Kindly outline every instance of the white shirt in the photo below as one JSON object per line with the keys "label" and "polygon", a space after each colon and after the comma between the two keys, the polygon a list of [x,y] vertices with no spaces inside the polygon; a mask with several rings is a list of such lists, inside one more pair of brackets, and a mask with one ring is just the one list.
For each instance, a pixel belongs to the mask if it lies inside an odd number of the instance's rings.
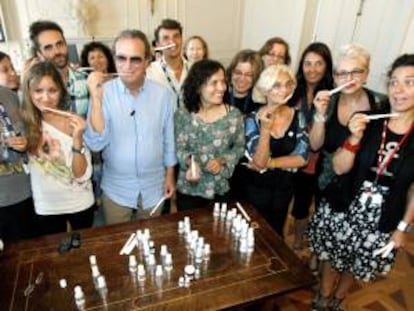
{"label": "white shirt", "polygon": [[177,108],[177,107],[183,105],[182,98],[182,87],[185,79],[186,79],[190,66],[186,59],[182,58],[183,63],[183,67],[180,78],[178,81],[171,67],[167,64],[162,57],[160,60],[152,62],[146,71],[146,75],[148,79],[153,80],[167,87],[174,94],[173,101],[174,112]]}
{"label": "white shirt", "polygon": [[72,149],[73,142],[71,137],[57,129],[51,125],[43,121],[42,124],[42,135],[44,143],[38,155],[29,155],[30,160],[29,164],[33,196],[36,213],[40,215],[55,215],[79,212],[85,210],[93,205],[94,199],[91,180],[92,168],[90,151],[86,149],[85,154],[87,162],[87,167],[83,176],[76,178],[73,176],[72,165],[73,154]]}

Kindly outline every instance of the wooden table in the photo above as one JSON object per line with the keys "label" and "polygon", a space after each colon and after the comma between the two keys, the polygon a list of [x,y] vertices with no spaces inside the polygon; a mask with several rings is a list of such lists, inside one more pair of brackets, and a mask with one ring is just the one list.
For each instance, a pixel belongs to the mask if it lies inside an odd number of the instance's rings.
{"label": "wooden table", "polygon": [[[57,251],[58,244],[67,233],[58,234],[7,245],[4,252],[0,254],[0,309],[11,311],[34,310],[76,310],[73,294],[74,285],[81,285],[85,293],[86,303],[86,310],[197,310],[220,310],[248,304],[292,291],[312,284],[314,280],[309,270],[286,245],[255,210],[248,208],[246,210],[258,227],[255,231],[255,250],[250,256],[242,255],[232,247],[233,241],[225,221],[214,219],[210,208],[192,210],[141,221],[84,230],[80,231],[82,240],[81,247],[62,254]],[[149,228],[156,247],[158,257],[160,244],[166,244],[173,255],[174,267],[168,279],[164,279],[161,287],[157,287],[148,275],[144,285],[139,285],[129,272],[128,265],[128,256],[120,256],[119,251],[131,233],[143,228]],[[186,242],[177,232],[177,222],[185,217],[190,215],[192,230],[197,229],[207,242],[211,244],[212,253],[209,261],[202,267],[200,279],[193,281],[189,288],[179,287],[177,281],[188,261]],[[101,273],[105,275],[109,292],[106,306],[104,305],[92,282],[89,258],[90,254],[95,254]],[[33,293],[27,297],[23,296],[27,285],[32,283],[40,272],[44,274],[43,281],[35,287]],[[63,278],[67,280],[68,286],[64,289],[60,288],[59,280]],[[133,253],[139,255],[137,248]]]}

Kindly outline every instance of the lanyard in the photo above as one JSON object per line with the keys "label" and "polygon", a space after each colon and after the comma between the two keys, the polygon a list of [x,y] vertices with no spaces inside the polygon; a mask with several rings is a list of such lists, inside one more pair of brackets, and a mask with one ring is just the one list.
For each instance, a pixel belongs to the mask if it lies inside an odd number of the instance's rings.
{"label": "lanyard", "polygon": [[375,181],[377,182],[391,162],[394,157],[394,156],[399,150],[402,145],[406,140],[412,131],[414,127],[414,121],[412,124],[410,128],[404,135],[400,140],[395,148],[385,157],[384,158],[385,150],[385,146],[387,134],[387,128],[388,122],[386,119],[384,122],[381,141],[378,159],[376,177]]}
{"label": "lanyard", "polygon": [[0,102],[0,118],[4,120],[4,124],[7,131],[8,132],[14,136],[15,134],[14,126],[13,125],[11,121],[2,104]]}
{"label": "lanyard", "polygon": [[[174,84],[173,80],[168,71],[167,66],[165,62],[161,60],[161,67],[163,71],[169,85],[173,91],[177,98],[177,107],[181,106],[180,105],[181,92],[181,88],[180,86],[177,90],[175,83]],[[187,69],[184,63],[183,64],[183,70],[186,69]]]}

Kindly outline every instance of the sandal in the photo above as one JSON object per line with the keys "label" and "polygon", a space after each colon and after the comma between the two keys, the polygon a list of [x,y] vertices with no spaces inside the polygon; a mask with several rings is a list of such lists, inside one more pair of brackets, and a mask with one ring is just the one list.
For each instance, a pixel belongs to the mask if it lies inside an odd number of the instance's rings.
{"label": "sandal", "polygon": [[313,300],[311,304],[311,311],[325,311],[329,310],[327,308],[329,304],[329,297],[324,297],[319,291],[318,293]]}
{"label": "sandal", "polygon": [[340,298],[333,297],[333,299],[331,301],[329,309],[331,311],[343,311],[345,310],[341,307],[342,301],[343,303],[344,298],[338,299]]}

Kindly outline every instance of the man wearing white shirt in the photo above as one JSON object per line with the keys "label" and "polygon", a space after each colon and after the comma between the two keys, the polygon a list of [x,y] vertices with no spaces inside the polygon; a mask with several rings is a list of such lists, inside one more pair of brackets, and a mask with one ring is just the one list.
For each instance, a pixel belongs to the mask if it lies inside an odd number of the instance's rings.
{"label": "man wearing white shirt", "polygon": [[163,85],[167,86],[174,94],[174,108],[176,109],[181,104],[181,87],[187,75],[189,67],[187,61],[183,58],[182,53],[183,38],[182,37],[182,27],[180,23],[171,19],[164,19],[155,31],[155,40],[158,48],[170,45],[175,43],[175,47],[170,48],[163,50],[163,55],[160,60],[152,62],[148,68],[146,73],[148,78],[156,81]]}

